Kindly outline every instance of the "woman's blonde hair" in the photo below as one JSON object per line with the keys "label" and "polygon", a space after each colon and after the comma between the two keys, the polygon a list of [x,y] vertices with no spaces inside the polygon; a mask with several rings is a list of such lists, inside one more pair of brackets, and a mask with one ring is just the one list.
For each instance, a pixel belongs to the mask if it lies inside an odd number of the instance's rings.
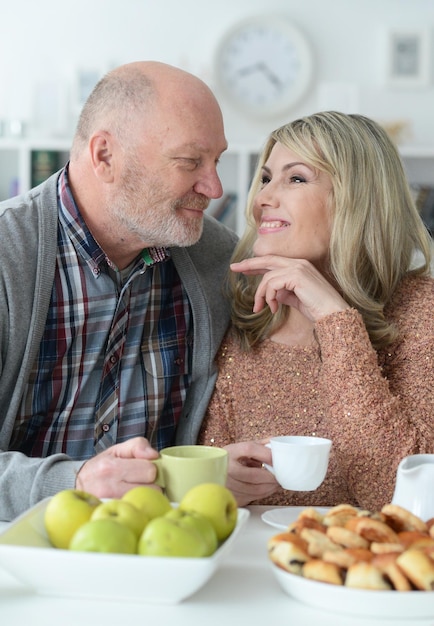
{"label": "woman's blonde hair", "polygon": [[[308,164],[330,176],[333,188],[329,202],[332,225],[329,255],[329,276],[349,304],[359,310],[363,318],[373,346],[378,349],[391,343],[396,338],[396,330],[384,316],[384,308],[390,300],[402,278],[408,274],[430,275],[431,238],[416,208],[398,151],[384,129],[371,119],[355,114],[350,115],[331,111],[313,114],[282,126],[271,133],[259,158],[248,196],[246,212],[246,229],[234,252],[233,262],[253,256],[252,248],[256,238],[256,228],[253,217],[254,198],[261,186],[262,167],[267,160],[274,145],[278,142],[298,155]],[[232,321],[243,347],[248,349],[265,338],[282,323],[290,310],[282,306],[274,317],[267,307],[257,315],[252,313],[254,293],[261,278],[230,272],[228,282],[229,295],[232,303]],[[413,256],[417,250],[424,260],[418,268],[410,269]]]}

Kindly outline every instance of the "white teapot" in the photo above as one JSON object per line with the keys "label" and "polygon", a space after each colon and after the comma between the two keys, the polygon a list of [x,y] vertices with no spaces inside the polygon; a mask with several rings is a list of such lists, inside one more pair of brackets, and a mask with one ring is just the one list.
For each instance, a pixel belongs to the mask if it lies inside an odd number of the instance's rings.
{"label": "white teapot", "polygon": [[392,503],[402,506],[425,521],[434,517],[434,454],[416,454],[408,456],[401,460],[397,470],[396,483]]}

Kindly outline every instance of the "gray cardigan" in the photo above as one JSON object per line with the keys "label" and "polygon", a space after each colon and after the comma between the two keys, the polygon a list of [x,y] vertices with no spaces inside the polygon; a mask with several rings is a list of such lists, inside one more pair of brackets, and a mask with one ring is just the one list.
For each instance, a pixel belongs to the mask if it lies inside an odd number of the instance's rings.
{"label": "gray cardigan", "polygon": [[[57,204],[56,185],[59,173],[55,173],[45,182],[22,196],[0,203],[0,520],[10,520],[40,500],[62,489],[74,487],[75,476],[84,461],[74,461],[62,453],[43,458],[30,458],[9,449],[14,422],[31,366],[36,356],[44,329],[54,277],[57,237]],[[197,244],[188,248],[171,248],[172,257],[190,299],[193,314],[194,338],[192,380],[177,430],[176,443],[194,443],[215,382],[216,374],[214,358],[229,321],[229,310],[221,292],[221,287],[236,240],[234,233],[212,218],[205,216],[203,236]]]}

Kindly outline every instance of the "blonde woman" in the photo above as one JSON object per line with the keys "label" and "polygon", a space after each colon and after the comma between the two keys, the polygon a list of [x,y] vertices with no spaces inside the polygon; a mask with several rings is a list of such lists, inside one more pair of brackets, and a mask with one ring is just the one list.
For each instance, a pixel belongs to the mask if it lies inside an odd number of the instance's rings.
{"label": "blonde woman", "polygon": [[[226,446],[230,454],[228,486],[233,490],[241,506],[250,503],[329,506],[343,502],[374,509],[391,500],[398,463],[405,455],[434,451],[434,401],[433,378],[434,350],[434,281],[430,276],[431,240],[413,202],[398,151],[382,128],[367,117],[324,111],[295,121],[272,132],[260,157],[248,200],[246,230],[234,252],[227,289],[232,305],[232,328],[223,342],[218,356],[219,378],[199,436],[199,443]],[[271,474],[261,464],[270,462],[270,450],[264,444],[270,436],[282,434],[309,435],[333,439],[328,473],[323,484],[314,492],[293,492],[281,490]],[[416,253],[421,261],[417,269],[410,269]]]}

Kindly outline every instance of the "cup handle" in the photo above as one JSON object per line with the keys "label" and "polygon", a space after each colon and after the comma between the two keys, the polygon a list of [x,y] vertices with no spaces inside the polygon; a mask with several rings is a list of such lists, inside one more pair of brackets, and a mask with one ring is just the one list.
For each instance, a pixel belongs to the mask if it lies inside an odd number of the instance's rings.
{"label": "cup handle", "polygon": [[[273,467],[270,465],[264,463],[262,464],[263,468],[267,469],[268,471],[274,475],[275,475],[275,473]],[[271,444],[267,443],[269,444],[265,444],[265,447],[270,448],[271,448]]]}
{"label": "cup handle", "polygon": [[157,458],[159,459],[154,459],[150,461],[155,465],[157,469],[157,473],[156,478],[154,482],[154,484],[163,488],[165,487],[164,478],[162,468],[163,470],[162,458]]}

